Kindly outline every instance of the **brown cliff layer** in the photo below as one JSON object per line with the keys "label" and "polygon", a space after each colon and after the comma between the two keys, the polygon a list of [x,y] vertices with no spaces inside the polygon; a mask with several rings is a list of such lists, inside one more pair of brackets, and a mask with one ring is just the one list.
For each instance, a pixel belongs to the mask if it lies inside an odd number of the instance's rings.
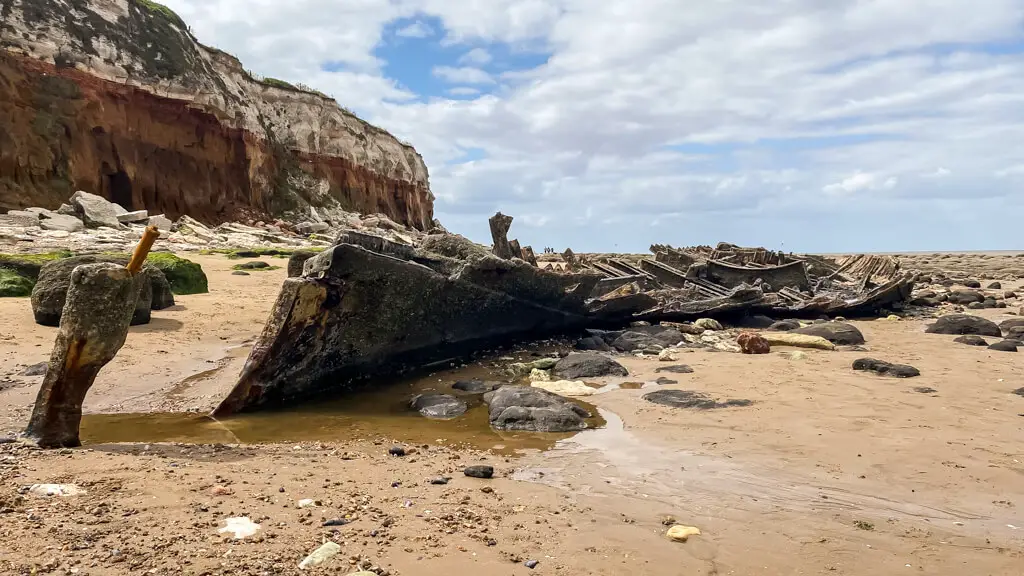
{"label": "brown cliff layer", "polygon": [[[340,109],[333,100],[307,91],[266,86],[247,75],[236,60],[199,44],[172,20],[156,22],[182,46],[167,44],[163,53],[186,49],[190,65],[158,77],[145,78],[144,61],[130,60],[117,69],[89,54],[91,44],[82,44],[79,54],[47,54],[47,43],[31,43],[23,38],[61,35],[69,25],[42,12],[14,16],[0,23],[4,49],[0,51],[0,211],[33,206],[56,208],[78,189],[95,192],[128,208],[162,212],[173,218],[186,214],[210,224],[231,220],[255,220],[274,216],[309,217],[309,206],[326,215],[337,209],[388,215],[391,219],[422,230],[431,227],[434,205],[422,159],[411,147]],[[144,18],[153,27],[156,16],[143,14],[135,2],[92,3],[76,0],[76,10],[91,10],[113,24],[94,25],[92,32],[110,38],[136,29],[132,21]],[[27,28],[37,35],[14,34]],[[137,41],[128,34],[118,41]],[[115,71],[129,70],[122,80]]]}

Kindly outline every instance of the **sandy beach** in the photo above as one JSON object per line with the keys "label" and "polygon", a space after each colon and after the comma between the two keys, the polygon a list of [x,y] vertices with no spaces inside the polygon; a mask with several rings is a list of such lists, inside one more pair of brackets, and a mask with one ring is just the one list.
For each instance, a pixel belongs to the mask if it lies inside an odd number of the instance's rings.
{"label": "sandy beach", "polygon": [[[953,337],[923,333],[925,319],[854,321],[867,339],[863,350],[818,351],[776,347],[767,356],[696,350],[677,354],[693,373],[657,372],[672,363],[617,354],[630,376],[596,379],[600,392],[582,399],[599,410],[604,426],[575,435],[498,434],[487,429],[485,408],[474,407],[461,424],[429,421],[399,408],[414,391],[447,390],[459,374],[494,375],[512,358],[528,354],[529,347],[505,351],[462,368],[396,384],[328,406],[230,423],[198,422],[231,387],[286,275],[283,269],[233,276],[232,261],[220,256],[188,255],[203,266],[210,280],[210,294],[179,297],[176,307],[155,313],[151,324],[132,328],[125,347],[101,373],[86,400],[82,450],[39,451],[19,444],[0,445],[1,571],[6,574],[293,574],[302,558],[330,537],[342,544],[340,559],[308,573],[343,573],[359,567],[390,574],[447,574],[464,569],[505,574],[532,573],[523,563],[534,559],[539,574],[962,574],[1020,574],[1024,563],[1024,397],[1013,393],[1024,385],[1024,366],[1017,355],[953,343]],[[21,431],[42,377],[19,376],[26,367],[46,360],[56,329],[34,325],[27,299],[0,299],[0,431]],[[652,404],[641,397],[655,389],[683,389],[754,402],[749,406],[714,410],[677,409]],[[851,362],[865,356],[914,365],[922,376],[904,380],[852,371]],[[256,538],[235,541],[218,532],[228,517],[247,516],[262,526]],[[87,492],[74,497],[41,498],[20,490],[35,483],[74,483]],[[702,533],[681,544],[665,538],[667,524],[695,525]],[[465,477],[462,468],[475,463],[495,466],[494,480]],[[1013,308],[977,311],[998,322]],[[387,454],[397,444],[410,452],[402,458]],[[320,504],[299,509],[297,501],[309,498]],[[570,349],[556,341],[543,352]],[[662,376],[677,383],[654,384]]]}

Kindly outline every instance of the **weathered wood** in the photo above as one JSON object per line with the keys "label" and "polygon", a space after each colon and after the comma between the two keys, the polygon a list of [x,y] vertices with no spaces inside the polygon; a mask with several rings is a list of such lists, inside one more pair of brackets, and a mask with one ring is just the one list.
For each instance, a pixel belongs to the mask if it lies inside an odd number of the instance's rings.
{"label": "weathered wood", "polygon": [[509,241],[507,235],[513,221],[513,217],[498,212],[493,216],[489,220],[490,229],[493,243],[492,252],[497,256],[504,259],[511,259],[514,255]]}
{"label": "weathered wood", "polygon": [[143,283],[148,281],[145,275],[132,276],[127,268],[110,263],[83,264],[74,270],[47,372],[39,392],[25,435],[45,448],[80,446],[79,431],[83,402],[100,369],[112,359],[124,344],[130,323]]}

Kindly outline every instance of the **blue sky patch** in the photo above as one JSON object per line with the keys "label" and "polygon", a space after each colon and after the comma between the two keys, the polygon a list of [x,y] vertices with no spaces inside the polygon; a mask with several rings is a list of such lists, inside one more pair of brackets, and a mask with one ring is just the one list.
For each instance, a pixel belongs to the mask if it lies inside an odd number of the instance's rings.
{"label": "blue sky patch", "polygon": [[383,71],[385,76],[395,80],[399,86],[420,96],[422,101],[439,97],[443,98],[466,99],[496,92],[509,81],[501,77],[503,73],[531,69],[544,64],[551,55],[532,46],[511,46],[501,43],[469,42],[444,42],[446,35],[443,23],[438,17],[420,16],[395,20],[386,26],[373,55],[384,62]]}

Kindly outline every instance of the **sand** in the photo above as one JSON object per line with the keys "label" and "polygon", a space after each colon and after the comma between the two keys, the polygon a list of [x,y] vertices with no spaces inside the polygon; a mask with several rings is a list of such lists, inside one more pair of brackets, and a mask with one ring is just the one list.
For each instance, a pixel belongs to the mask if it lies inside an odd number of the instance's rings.
{"label": "sand", "polygon": [[[853,322],[865,334],[867,351],[802,351],[778,347],[758,357],[709,350],[679,353],[679,362],[693,367],[693,374],[656,373],[672,362],[616,356],[630,370],[630,377],[599,380],[602,391],[586,398],[608,422],[605,427],[561,440],[552,449],[509,451],[509,447],[549,448],[554,440],[531,444],[471,428],[462,430],[421,420],[374,419],[348,437],[325,442],[201,446],[168,443],[88,445],[81,450],[37,451],[20,445],[0,445],[0,574],[300,574],[297,564],[328,537],[342,545],[341,555],[304,573],[345,574],[363,566],[385,574],[450,575],[463,569],[497,574],[1024,574],[1024,356],[955,344],[952,337],[922,333],[926,319]],[[231,276],[231,264],[220,256],[193,256],[210,275],[210,295],[180,296],[178,307],[156,313],[150,326],[134,327],[120,356],[101,373],[86,402],[86,412],[206,411],[230,388],[285,276],[283,270]],[[16,376],[26,366],[47,359],[55,329],[33,325],[27,300],[0,299],[0,431],[18,431],[27,417],[40,378]],[[664,408],[641,399],[657,388],[703,391],[718,399],[749,398],[751,406],[707,411]],[[852,360],[865,356],[914,365],[923,375],[905,381],[851,371]],[[18,491],[33,483],[74,482],[88,493],[67,498],[38,498]],[[254,539],[232,541],[217,532],[227,517],[248,516],[262,525]],[[463,477],[462,468],[470,464],[492,464],[498,473],[493,481]],[[678,523],[702,530],[683,544],[664,537],[669,525]],[[416,452],[400,458],[387,455],[395,441]],[[298,499],[320,499],[318,508],[297,508]],[[1007,310],[977,312],[992,319],[1008,318]],[[336,528],[321,525],[333,517],[351,522]],[[446,486],[429,482],[439,476],[452,477]],[[478,370],[507,362],[495,357]],[[653,385],[659,376],[677,384]]]}

